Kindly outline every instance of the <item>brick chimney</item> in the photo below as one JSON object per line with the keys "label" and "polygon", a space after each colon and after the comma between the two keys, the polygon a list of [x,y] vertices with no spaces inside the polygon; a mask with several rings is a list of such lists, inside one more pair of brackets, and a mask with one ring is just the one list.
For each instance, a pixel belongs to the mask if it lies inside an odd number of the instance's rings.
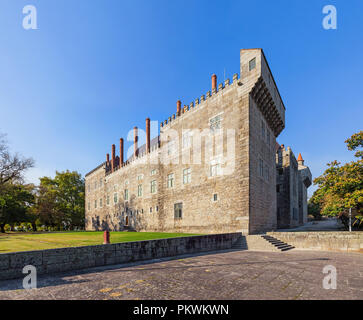
{"label": "brick chimney", "polygon": [[181,110],[181,102],[179,99],[177,102],[177,115],[180,116]]}
{"label": "brick chimney", "polygon": [[134,157],[136,158],[138,155],[138,129],[135,125],[134,130]]}
{"label": "brick chimney", "polygon": [[110,158],[108,152],[106,155],[106,163],[108,167],[110,160]]}
{"label": "brick chimney", "polygon": [[124,152],[124,142],[123,138],[120,138],[120,161],[119,165],[121,168],[124,162],[123,156]]}
{"label": "brick chimney", "polygon": [[150,151],[150,120],[148,117],[146,120],[146,153],[149,153]]}
{"label": "brick chimney", "polygon": [[217,91],[217,77],[214,73],[212,76],[212,93],[216,93]]}
{"label": "brick chimney", "polygon": [[114,172],[115,166],[115,146],[113,143],[112,147],[112,151],[111,156],[112,156],[111,165],[111,171]]}

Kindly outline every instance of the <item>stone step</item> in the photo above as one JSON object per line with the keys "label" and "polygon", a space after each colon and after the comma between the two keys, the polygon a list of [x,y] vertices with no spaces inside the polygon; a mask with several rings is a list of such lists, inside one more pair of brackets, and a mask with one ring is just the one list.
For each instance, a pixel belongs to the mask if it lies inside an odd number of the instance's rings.
{"label": "stone step", "polygon": [[293,249],[294,249],[294,247],[278,239],[271,236],[263,235],[262,238],[271,244],[279,250],[282,251],[287,251]]}

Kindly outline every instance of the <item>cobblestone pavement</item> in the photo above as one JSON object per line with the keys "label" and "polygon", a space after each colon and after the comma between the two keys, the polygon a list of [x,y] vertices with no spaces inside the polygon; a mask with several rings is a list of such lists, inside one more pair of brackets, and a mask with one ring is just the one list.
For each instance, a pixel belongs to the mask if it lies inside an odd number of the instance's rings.
{"label": "cobblestone pavement", "polygon": [[[288,252],[226,251],[201,255],[185,256],[172,259],[161,259],[147,262],[89,269],[77,272],[71,272],[47,276],[38,276],[38,289],[26,290],[22,289],[22,279],[0,281],[0,299],[136,299],[256,299],[363,299],[363,254],[357,253],[346,253],[293,250]],[[323,268],[327,265],[334,265],[337,270],[337,289],[323,290],[322,282],[324,277]]]}

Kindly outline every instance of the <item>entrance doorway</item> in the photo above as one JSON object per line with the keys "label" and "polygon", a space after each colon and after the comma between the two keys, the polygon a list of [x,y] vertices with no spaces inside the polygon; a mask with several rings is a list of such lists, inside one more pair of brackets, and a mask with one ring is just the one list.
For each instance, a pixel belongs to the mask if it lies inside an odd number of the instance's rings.
{"label": "entrance doorway", "polygon": [[125,225],[128,226],[129,225],[129,221],[128,216],[126,216]]}

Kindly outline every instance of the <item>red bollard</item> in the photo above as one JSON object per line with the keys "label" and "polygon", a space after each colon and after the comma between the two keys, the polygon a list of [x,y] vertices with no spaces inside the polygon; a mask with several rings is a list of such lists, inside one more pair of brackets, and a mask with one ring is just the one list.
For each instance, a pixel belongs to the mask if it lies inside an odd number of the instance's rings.
{"label": "red bollard", "polygon": [[110,235],[109,231],[104,231],[104,240],[103,244],[110,244]]}

